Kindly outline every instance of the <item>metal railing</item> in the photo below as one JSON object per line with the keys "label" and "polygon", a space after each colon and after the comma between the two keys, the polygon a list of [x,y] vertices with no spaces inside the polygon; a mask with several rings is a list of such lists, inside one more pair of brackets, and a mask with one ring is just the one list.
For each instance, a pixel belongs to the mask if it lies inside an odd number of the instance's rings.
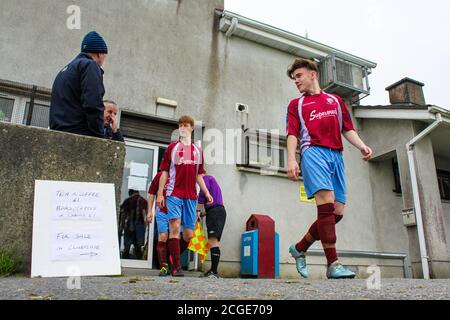
{"label": "metal railing", "polygon": [[[402,260],[403,264],[403,272],[405,278],[412,278],[409,269],[409,263],[408,258],[406,254],[396,253],[381,253],[375,252],[353,251],[338,251],[337,253],[339,257],[358,258],[365,258],[388,259],[395,259]],[[307,254],[317,256],[324,256],[323,250],[309,250]]]}

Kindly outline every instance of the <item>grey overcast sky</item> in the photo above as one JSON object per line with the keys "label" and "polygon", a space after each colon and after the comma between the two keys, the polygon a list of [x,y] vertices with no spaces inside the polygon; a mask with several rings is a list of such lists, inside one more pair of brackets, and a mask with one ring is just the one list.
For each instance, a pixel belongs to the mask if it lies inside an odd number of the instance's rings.
{"label": "grey overcast sky", "polygon": [[371,95],[360,102],[364,105],[388,104],[388,95],[385,88],[406,76],[425,83],[424,92],[427,103],[450,109],[450,83],[449,79],[450,67],[450,1],[446,0],[324,0],[307,1],[303,0],[225,0],[225,9],[244,16],[303,36],[307,33],[311,39],[372,61],[378,64],[370,76]]}

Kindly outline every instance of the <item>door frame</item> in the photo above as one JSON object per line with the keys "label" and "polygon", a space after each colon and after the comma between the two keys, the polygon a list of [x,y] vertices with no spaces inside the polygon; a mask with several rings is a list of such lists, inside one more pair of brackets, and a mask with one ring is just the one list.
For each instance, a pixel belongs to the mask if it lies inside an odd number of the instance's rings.
{"label": "door frame", "polygon": [[[139,260],[121,259],[121,268],[146,269],[152,269],[153,263],[153,243],[155,220],[155,214],[153,214],[153,220],[149,227],[148,232],[147,238],[148,248],[148,260]],[[159,148],[160,146],[156,143],[141,140],[131,139],[125,137],[125,144],[127,148],[127,146],[145,149],[153,150],[153,162],[152,175],[151,179],[153,180],[157,173],[158,168]]]}

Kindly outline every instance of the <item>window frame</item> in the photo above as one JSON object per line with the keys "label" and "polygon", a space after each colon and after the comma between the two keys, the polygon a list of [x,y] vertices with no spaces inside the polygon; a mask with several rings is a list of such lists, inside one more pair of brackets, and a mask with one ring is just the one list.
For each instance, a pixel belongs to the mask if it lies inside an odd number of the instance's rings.
{"label": "window frame", "polygon": [[439,192],[441,199],[441,200],[450,201],[450,192],[449,190],[449,194],[444,194],[444,188],[442,180],[444,179],[448,179],[450,182],[450,171],[438,169],[437,172],[437,176]]}
{"label": "window frame", "polygon": [[397,194],[402,194],[402,187],[401,183],[400,170],[399,166],[398,161],[396,158],[392,158],[392,166],[394,182],[394,187],[393,192]]}
{"label": "window frame", "polygon": [[[12,111],[11,120],[9,123],[24,125],[27,123],[25,118],[26,114],[26,105],[31,102],[31,98],[27,96],[23,96],[2,91],[0,91],[0,97],[2,98],[14,100],[13,113]],[[44,106],[48,106],[50,109],[50,100],[35,99],[33,103]]]}
{"label": "window frame", "polygon": [[[255,130],[251,130],[244,132],[243,136],[242,156],[242,160],[238,167],[251,170],[252,172],[255,170],[260,172],[264,171],[276,171],[277,174],[287,178],[287,163],[288,165],[287,156],[287,142],[286,137],[279,135],[273,134],[269,131]],[[260,147],[266,148],[266,152],[271,149],[271,160],[274,161],[274,149],[278,154],[278,163],[277,165],[261,163],[258,158],[260,154]],[[251,145],[256,149],[256,160],[251,158]],[[271,142],[273,138],[278,139],[279,143],[273,146]],[[297,154],[297,160],[300,161],[300,151],[298,147]],[[265,137],[261,139],[261,134],[265,134]],[[284,163],[283,167],[279,166]],[[284,158],[280,158],[282,154]]]}

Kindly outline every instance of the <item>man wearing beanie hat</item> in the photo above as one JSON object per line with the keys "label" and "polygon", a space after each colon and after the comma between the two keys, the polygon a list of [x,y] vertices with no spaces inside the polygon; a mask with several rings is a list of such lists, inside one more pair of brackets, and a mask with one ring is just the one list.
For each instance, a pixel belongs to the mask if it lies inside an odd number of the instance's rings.
{"label": "man wearing beanie hat", "polygon": [[81,53],[58,73],[53,85],[50,109],[50,129],[88,136],[99,137],[104,137],[104,110],[103,97],[105,93],[103,82],[103,71],[101,68],[104,62],[108,52],[107,45],[101,36],[96,32],[92,31],[85,36],[82,42],[81,49]]}

